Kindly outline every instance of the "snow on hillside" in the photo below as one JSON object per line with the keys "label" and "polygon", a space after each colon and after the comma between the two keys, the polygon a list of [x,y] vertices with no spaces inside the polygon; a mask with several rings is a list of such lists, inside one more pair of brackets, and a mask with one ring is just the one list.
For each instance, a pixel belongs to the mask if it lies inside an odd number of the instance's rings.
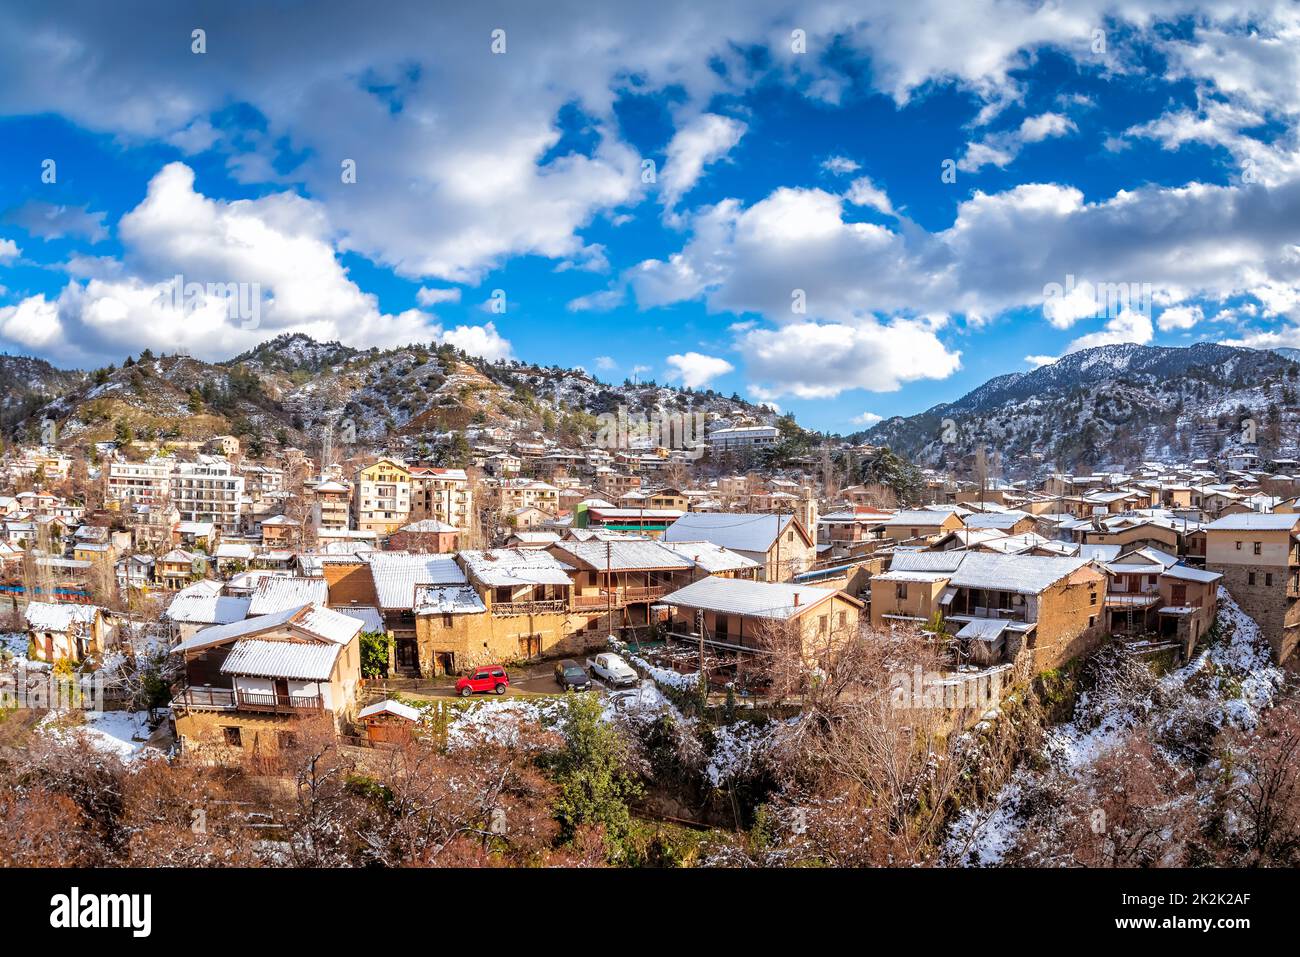
{"label": "snow on hillside", "polygon": [[[1271,662],[1269,647],[1257,624],[1241,610],[1226,589],[1220,589],[1219,628],[1228,637],[1202,650],[1191,662],[1163,676],[1154,685],[1151,693],[1138,700],[1084,693],[1076,705],[1073,720],[1047,730],[1041,757],[1055,767],[1072,775],[1120,745],[1129,731],[1144,721],[1158,729],[1177,728],[1191,716],[1217,727],[1252,728],[1283,686],[1283,672]],[[959,865],[993,866],[1000,863],[1015,844],[1023,812],[1022,801],[1036,772],[1021,766],[990,803],[965,810],[952,827],[946,847],[947,862]]]}

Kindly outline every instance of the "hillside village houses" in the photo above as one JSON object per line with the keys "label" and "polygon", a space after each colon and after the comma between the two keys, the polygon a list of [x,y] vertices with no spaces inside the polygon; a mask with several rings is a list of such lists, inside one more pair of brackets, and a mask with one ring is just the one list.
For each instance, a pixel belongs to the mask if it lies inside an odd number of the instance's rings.
{"label": "hillside village houses", "polygon": [[668,450],[583,448],[495,427],[472,439],[461,466],[423,458],[411,447],[361,452],[325,464],[290,446],[252,458],[238,440],[135,450],[96,446],[94,463],[49,449],[10,449],[0,503],[0,572],[35,662],[92,666],[120,647],[125,624],[152,621],[185,663],[172,708],[181,746],[272,753],[304,718],[353,729],[366,692],[359,651],[368,636],[384,636],[387,679],[434,682],[487,665],[526,666],[606,649],[611,641],[654,637],[688,673],[703,647],[710,683],[762,690],[763,660],[786,646],[810,669],[863,629],[918,629],[942,649],[946,672],[935,678],[948,691],[977,686],[983,699],[1117,640],[1137,654],[1169,653],[1186,661],[1213,632],[1221,587],[1260,624],[1278,661],[1291,658],[1300,635],[1300,478],[1242,456],[1188,463],[1141,463],[1128,470],[978,483],[930,469],[904,500],[871,484],[827,484],[825,463],[811,458],[774,469],[760,467],[779,430],[742,423],[713,430],[699,459],[673,458]]}

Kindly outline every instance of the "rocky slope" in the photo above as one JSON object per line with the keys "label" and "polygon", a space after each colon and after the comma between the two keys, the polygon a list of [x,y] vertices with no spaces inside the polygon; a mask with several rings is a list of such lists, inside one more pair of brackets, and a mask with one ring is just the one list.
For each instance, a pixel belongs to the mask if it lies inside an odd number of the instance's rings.
{"label": "rocky slope", "polygon": [[1276,353],[1202,343],[1184,348],[1149,347],[1132,344],[1111,345],[1080,351],[1032,371],[996,377],[954,402],[939,404],[917,415],[887,419],[853,439],[887,445],[924,465],[960,465],[982,445],[1001,454],[1003,466],[1026,472],[1042,467],[1072,469],[1210,454],[1240,441],[1243,419],[1253,419],[1258,443],[1266,452],[1291,449],[1300,439],[1300,364]]}
{"label": "rocky slope", "polygon": [[[584,371],[509,362],[488,363],[445,346],[415,345],[389,350],[358,350],[296,334],[280,336],[225,362],[209,363],[186,356],[154,356],[147,353],[117,368],[26,376],[24,390],[8,392],[15,411],[5,430],[10,437],[27,439],[44,419],[56,421],[61,446],[123,437],[204,439],[228,432],[269,444],[283,442],[312,449],[331,423],[339,436],[350,428],[362,445],[405,447],[417,451],[451,432],[495,426],[524,439],[537,433],[575,439],[595,426],[592,416],[626,407],[631,413],[702,412],[718,425],[774,421],[774,413],[733,396],[661,386],[602,383]],[[48,366],[39,360],[0,357],[16,361]]]}

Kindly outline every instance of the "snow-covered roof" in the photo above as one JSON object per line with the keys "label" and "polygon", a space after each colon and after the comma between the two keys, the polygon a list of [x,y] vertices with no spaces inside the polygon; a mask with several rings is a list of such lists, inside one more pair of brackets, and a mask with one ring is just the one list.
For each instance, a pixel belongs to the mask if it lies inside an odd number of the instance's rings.
{"label": "snow-covered roof", "polygon": [[1223,577],[1221,573],[1207,571],[1182,564],[1175,564],[1165,570],[1164,574],[1172,578],[1208,584],[1217,581]]}
{"label": "snow-covered roof", "polygon": [[598,570],[633,570],[666,569],[686,570],[693,567],[693,563],[665,545],[648,539],[612,539],[604,542],[594,541],[583,542],[575,541],[563,542],[556,547],[559,551],[576,559],[578,566]]}
{"label": "snow-covered roof", "polygon": [[968,528],[977,529],[989,529],[1008,530],[1016,524],[1026,518],[1033,518],[1028,513],[1013,511],[1000,512],[973,513],[965,517],[965,523]]}
{"label": "snow-covered roof", "polygon": [[242,639],[235,643],[220,669],[223,674],[316,681],[329,680],[342,646],[334,643],[314,642],[296,642],[258,639]]}
{"label": "snow-covered roof", "polygon": [[1010,624],[1009,620],[1003,619],[974,618],[966,623],[958,632],[956,637],[988,642],[996,640]]}
{"label": "snow-covered roof", "polygon": [[328,600],[328,584],[322,579],[285,576],[275,576],[260,579],[253,594],[248,612],[250,616],[266,615],[312,603],[325,604]]}
{"label": "snow-covered roof", "polygon": [[74,626],[92,623],[102,609],[94,605],[54,602],[32,601],[27,606],[25,617],[28,626],[32,631],[55,632],[66,632]]}
{"label": "snow-covered roof", "polygon": [[466,585],[416,585],[413,611],[418,615],[459,614],[474,614],[486,612],[486,606],[473,587]]}
{"label": "snow-covered roof", "polygon": [[281,514],[264,519],[259,523],[263,526],[277,526],[296,527],[301,525],[302,523],[285,515]]}
{"label": "snow-covered roof", "polygon": [[706,540],[735,551],[765,553],[793,519],[790,514],[754,513],[688,512],[672,523],[663,534],[662,540],[666,543]]}
{"label": "snow-covered roof", "polygon": [[513,549],[503,548],[484,551],[464,551],[459,554],[472,576],[482,584],[489,586],[571,585],[570,568],[546,551],[534,549]]}
{"label": "snow-covered roof", "polygon": [[414,707],[392,699],[388,699],[372,704],[362,709],[358,714],[359,719],[381,714],[393,714],[414,722],[419,722],[421,715],[420,711]]}
{"label": "snow-covered roof", "polygon": [[343,606],[331,606],[332,610],[349,617],[362,621],[362,632],[383,632],[385,628],[382,615],[378,609],[369,605],[347,605]]}
{"label": "snow-covered roof", "polygon": [[178,593],[168,606],[162,617],[175,622],[214,624],[226,624],[244,619],[248,616],[250,600],[246,598],[232,597],[199,593],[186,594]]}
{"label": "snow-covered roof", "polygon": [[436,519],[424,519],[402,526],[398,531],[409,533],[454,533],[458,531],[456,527]]}
{"label": "snow-covered roof", "polygon": [[467,580],[464,572],[451,554],[417,554],[374,552],[369,555],[369,563],[380,607],[384,609],[413,609],[417,584],[464,585]]}
{"label": "snow-covered roof", "polygon": [[[837,590],[805,585],[713,577],[707,577],[668,594],[662,600],[664,604],[724,613],[789,621],[837,594]],[[855,599],[842,595],[846,600],[857,603]]]}
{"label": "snow-covered roof", "polygon": [[322,605],[306,605],[296,608],[203,629],[179,644],[176,650],[189,651],[202,649],[278,629],[291,629],[307,637],[342,645],[347,643],[361,631],[362,623],[359,619],[332,610]]}
{"label": "snow-covered roof", "polygon": [[[950,584],[957,587],[979,588],[1037,595],[1055,583],[1090,564],[1089,559],[1048,556],[995,554],[983,552],[948,552],[943,554],[957,561],[949,577]],[[896,553],[891,562],[890,571],[908,571],[915,570],[938,571],[943,569],[925,561],[927,553]]]}
{"label": "snow-covered roof", "polygon": [[925,509],[903,510],[890,516],[881,524],[887,527],[927,527],[940,525],[948,519],[950,515],[958,514],[958,510],[954,508],[929,508]]}
{"label": "snow-covered roof", "polygon": [[1251,512],[1222,516],[1204,527],[1211,531],[1267,531],[1290,530],[1300,522],[1300,513],[1264,514]]}
{"label": "snow-covered roof", "polygon": [[251,545],[240,543],[223,543],[216,548],[214,555],[217,559],[251,560],[255,552]]}
{"label": "snow-covered roof", "polygon": [[759,562],[712,542],[703,541],[664,543],[662,545],[711,574],[761,567]]}

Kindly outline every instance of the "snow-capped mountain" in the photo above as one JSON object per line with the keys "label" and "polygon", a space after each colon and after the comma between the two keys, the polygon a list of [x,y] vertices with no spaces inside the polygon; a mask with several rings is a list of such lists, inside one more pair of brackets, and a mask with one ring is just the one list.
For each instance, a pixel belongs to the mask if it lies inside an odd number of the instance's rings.
{"label": "snow-capped mountain", "polygon": [[1079,351],[1035,370],[996,377],[952,403],[942,403],[914,416],[889,418],[853,438],[889,446],[924,465],[956,464],[982,446],[1001,455],[1004,466],[1029,470],[1041,465],[1071,469],[1209,454],[1253,436],[1266,453],[1295,445],[1300,438],[1300,364],[1277,353],[1201,343],[1185,348],[1153,347],[1130,344],[1110,345]]}
{"label": "snow-capped mountain", "polygon": [[625,408],[630,413],[701,412],[716,426],[772,422],[776,416],[769,409],[708,390],[683,389],[655,384],[604,383],[584,371],[504,361],[490,363],[445,346],[418,344],[387,350],[358,350],[333,342],[320,343],[302,334],[285,334],[225,362],[207,362],[183,355],[133,357],[121,366],[85,372],[61,372],[38,360],[1,357],[12,363],[32,363],[31,374],[10,377],[24,382],[23,389],[0,392],[0,400],[14,403],[6,433],[22,440],[43,419],[55,421],[61,445],[124,437],[203,439],[227,433],[310,447],[330,424],[338,430],[345,421],[362,444],[417,447],[454,431],[497,426],[513,437],[534,438],[534,433],[573,438],[595,426],[592,416]]}

